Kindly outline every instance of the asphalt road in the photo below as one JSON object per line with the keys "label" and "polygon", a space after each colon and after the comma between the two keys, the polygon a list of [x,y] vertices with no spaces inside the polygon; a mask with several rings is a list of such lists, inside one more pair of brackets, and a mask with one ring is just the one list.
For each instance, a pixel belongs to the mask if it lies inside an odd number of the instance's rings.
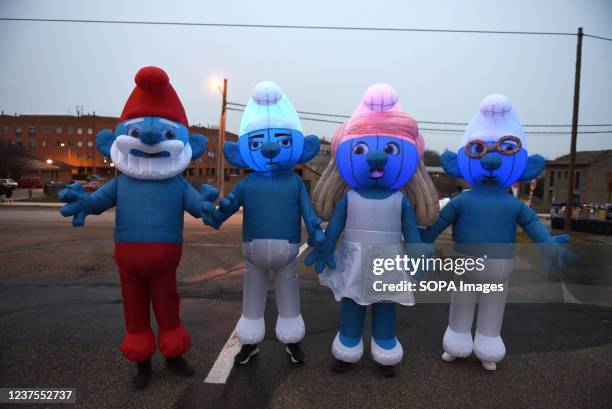
{"label": "asphalt road", "polygon": [[[240,315],[241,295],[240,214],[230,220],[218,233],[186,215],[184,256],[178,274],[182,303],[182,318],[194,341],[188,357],[198,373],[188,380],[167,373],[158,354],[154,360],[154,379],[146,391],[134,391],[130,384],[133,368],[118,351],[123,331],[120,291],[113,258],[113,212],[88,218],[86,227],[75,229],[53,209],[17,209],[0,207],[0,387],[76,387],[78,408],[362,408],[462,407],[505,408],[612,408],[612,309],[605,301],[610,280],[609,265],[594,263],[586,273],[570,275],[578,289],[597,288],[601,295],[593,304],[579,304],[518,302],[507,304],[503,335],[509,354],[494,373],[484,371],[474,358],[447,363],[440,360],[442,335],[446,325],[448,305],[440,303],[401,308],[398,314],[398,335],[406,354],[395,378],[381,378],[367,351],[362,361],[349,372],[341,375],[330,372],[331,343],[338,327],[339,307],[326,289],[320,287],[313,272],[300,266],[302,304],[307,333],[303,346],[308,358],[305,365],[296,367],[288,361],[283,347],[274,338],[275,309],[272,291],[266,313],[267,333],[260,355],[247,366],[233,369],[225,385],[203,383]],[[543,284],[534,282],[524,288],[541,289]],[[516,297],[531,297],[518,291]]]}

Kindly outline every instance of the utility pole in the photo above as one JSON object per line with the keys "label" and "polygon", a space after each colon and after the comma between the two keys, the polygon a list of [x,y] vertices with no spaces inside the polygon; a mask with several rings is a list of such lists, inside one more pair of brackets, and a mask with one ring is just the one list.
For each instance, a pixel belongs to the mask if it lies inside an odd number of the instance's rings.
{"label": "utility pole", "polygon": [[217,154],[217,187],[219,190],[221,198],[224,196],[224,171],[223,148],[225,141],[226,114],[227,94],[227,84],[228,80],[224,78],[223,83],[223,88],[219,90],[222,92],[222,101],[220,121],[219,130],[218,145]]}
{"label": "utility pole", "polygon": [[577,132],[579,113],[580,84],[581,72],[582,43],[583,39],[583,28],[579,26],[577,36],[576,60],[575,71],[574,93],[573,106],[572,122],[571,135],[571,145],[569,157],[569,170],[567,192],[566,205],[565,210],[564,229],[567,233],[571,231],[571,225],[573,205],[573,192],[575,180],[575,162],[577,138]]}

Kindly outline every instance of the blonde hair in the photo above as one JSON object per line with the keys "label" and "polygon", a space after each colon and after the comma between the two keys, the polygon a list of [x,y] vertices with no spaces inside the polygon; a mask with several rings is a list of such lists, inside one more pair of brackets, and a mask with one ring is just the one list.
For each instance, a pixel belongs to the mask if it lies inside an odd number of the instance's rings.
{"label": "blonde hair", "polygon": [[[418,166],[412,178],[400,189],[405,196],[409,199],[414,209],[418,224],[422,226],[428,226],[433,224],[437,221],[439,212],[439,204],[437,192],[421,158]],[[328,165],[324,171],[315,188],[313,194],[313,204],[320,217],[325,220],[329,220],[335,207],[344,194],[348,192],[351,188],[340,175],[336,162],[335,155],[335,148],[334,152]],[[346,129],[344,124],[336,133],[334,140],[337,149],[340,134]]]}

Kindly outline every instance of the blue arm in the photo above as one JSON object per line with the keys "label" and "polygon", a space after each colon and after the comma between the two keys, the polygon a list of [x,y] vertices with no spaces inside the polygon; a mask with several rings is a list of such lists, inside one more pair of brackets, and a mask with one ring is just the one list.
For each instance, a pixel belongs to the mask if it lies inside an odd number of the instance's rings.
{"label": "blue arm", "polygon": [[238,211],[244,202],[244,193],[245,189],[244,187],[247,179],[243,179],[235,185],[231,192],[219,202],[219,206],[216,208],[204,211],[205,214],[203,218],[204,223],[218,230],[222,224],[236,212]]}
{"label": "blue arm", "polygon": [[322,243],[325,239],[325,237],[321,227],[322,220],[318,216],[313,206],[303,181],[298,177],[300,187],[299,196],[299,202],[301,214],[308,233],[308,242],[310,246],[314,246],[318,243]]}
{"label": "blue arm", "polygon": [[60,209],[60,213],[65,217],[74,216],[72,223],[75,227],[84,225],[85,217],[90,214],[98,215],[111,208],[116,205],[117,197],[117,179],[113,179],[107,183],[90,195],[85,193],[82,185],[78,183],[71,184],[68,189],[65,189],[59,192],[58,196],[60,200],[68,203]]}
{"label": "blue arm", "polygon": [[203,185],[201,192],[198,192],[187,180],[183,179],[185,186],[183,190],[183,205],[185,210],[195,218],[201,218],[203,213],[203,202],[207,200],[208,191]]}
{"label": "blue arm", "polygon": [[[435,252],[433,245],[430,243],[423,242],[413,208],[408,198],[404,196],[402,203],[402,231],[407,252],[411,257],[416,258],[423,256],[429,256]],[[421,271],[415,271],[410,273],[418,279],[421,275]]]}
{"label": "blue arm", "polygon": [[460,195],[450,201],[441,209],[438,221],[433,225],[420,230],[422,241],[426,243],[433,243],[436,239],[447,227],[455,222],[459,216],[460,200]]}
{"label": "blue arm", "polygon": [[341,235],[345,227],[348,207],[348,196],[345,194],[337,204],[325,231],[325,241],[313,249],[309,254],[304,261],[305,265],[309,266],[316,263],[315,268],[318,273],[322,273],[326,265],[331,269],[335,269],[336,265],[333,257],[337,242]]}

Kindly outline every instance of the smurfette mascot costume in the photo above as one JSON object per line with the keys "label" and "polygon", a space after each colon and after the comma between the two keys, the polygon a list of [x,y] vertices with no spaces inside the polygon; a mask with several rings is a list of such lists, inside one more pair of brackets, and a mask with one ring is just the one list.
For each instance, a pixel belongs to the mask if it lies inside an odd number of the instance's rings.
{"label": "smurfette mascot costume", "polygon": [[236,365],[245,364],[259,352],[258,345],[265,337],[264,315],[266,304],[269,271],[274,272],[275,292],[278,314],[276,325],[276,336],[283,343],[292,362],[303,363],[305,358],[299,344],[305,333],[305,326],[300,310],[300,297],[296,261],[301,240],[302,218],[309,236],[309,243],[314,244],[323,240],[323,233],[320,227],[321,221],[316,214],[303,181],[292,169],[296,164],[309,161],[318,153],[320,142],[315,135],[304,136],[296,110],[277,84],[269,81],[263,81],[256,85],[242,118],[238,142],[227,141],[224,147],[224,157],[233,166],[252,170],[244,179],[237,183],[230,194],[219,201],[219,207],[215,208],[212,202],[204,218],[204,222],[218,229],[227,218],[243,207],[243,253],[246,265],[244,278],[242,314],[236,326],[236,335],[242,346],[235,358]]}
{"label": "smurfette mascot costume", "polygon": [[[325,232],[326,243],[315,248],[306,259],[306,265],[316,264],[320,282],[332,290],[336,300],[342,302],[340,329],[333,342],[332,353],[335,359],[331,369],[341,373],[363,356],[362,334],[367,305],[372,305],[372,329],[371,352],[373,359],[380,364],[384,376],[394,376],[394,366],[402,361],[403,349],[395,334],[395,304],[414,305],[414,297],[410,291],[374,291],[374,281],[397,284],[410,279],[405,271],[387,271],[380,276],[373,274],[372,263],[375,258],[394,258],[406,250],[413,255],[422,254],[424,247],[421,243],[418,225],[430,225],[436,220],[438,212],[437,194],[423,163],[424,142],[416,122],[401,109],[395,89],[386,84],[377,84],[368,88],[353,115],[336,133],[332,142],[332,159],[315,189],[313,200],[320,215],[330,221]],[[343,238],[337,250],[335,245],[343,233]],[[405,246],[400,242],[403,235]]]}
{"label": "smurfette mascot costume", "polygon": [[[520,121],[509,100],[504,95],[492,94],[483,99],[477,112],[469,123],[461,141],[457,153],[448,151],[441,156],[444,171],[455,177],[464,178],[473,188],[455,197],[441,210],[439,219],[436,224],[422,231],[423,241],[431,242],[450,225],[454,226],[455,252],[461,255],[486,258],[483,272],[464,276],[462,280],[503,284],[503,290],[486,293],[474,291],[456,291],[452,294],[449,316],[449,323],[443,338],[443,360],[452,361],[458,357],[469,357],[473,351],[486,370],[495,370],[498,362],[504,358],[506,350],[501,334],[507,291],[508,279],[513,269],[517,224],[521,227],[534,242],[538,243],[546,264],[554,262],[564,269],[564,259],[573,262],[575,255],[557,244],[569,240],[568,236],[551,236],[534,211],[507,191],[510,185],[518,181],[528,181],[537,177],[544,168],[544,159],[539,155],[528,155],[525,135]],[[473,339],[471,332],[476,302],[479,304],[476,331]]]}

